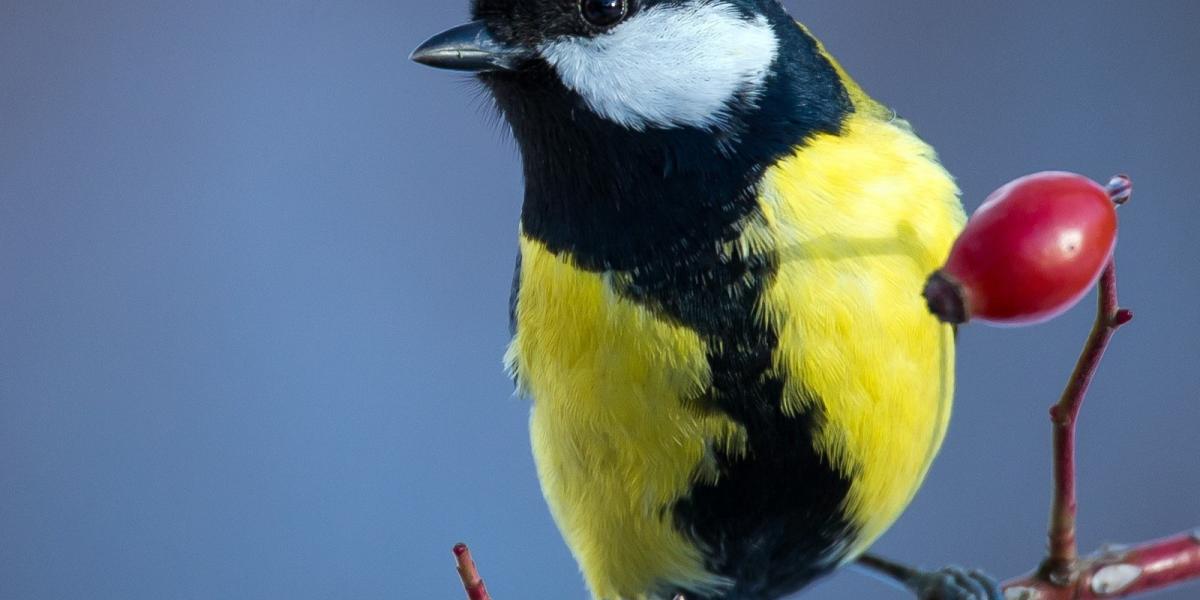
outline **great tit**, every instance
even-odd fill
[[[868,96],[812,36],[775,0],[474,0],[471,22],[437,35],[413,52],[413,61],[477,74],[511,128],[523,160],[525,190],[519,230],[519,257],[511,305],[513,338],[505,360],[521,393],[531,399],[531,444],[545,498],[594,598],[605,599],[767,600],[788,595],[860,556],[898,517],[916,493],[946,433],[954,386],[954,331],[929,314],[920,295],[924,279],[942,263],[965,220],[954,181],[906,121]],[[998,599],[996,587],[957,572],[930,578],[929,597]]]

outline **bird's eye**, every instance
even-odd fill
[[[595,27],[602,28],[610,27],[623,20],[628,11],[628,0],[581,0],[580,11],[583,18],[586,22]]]

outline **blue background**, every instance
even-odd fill
[[[409,65],[406,54],[425,37],[464,19],[466,2],[144,1],[76,2],[3,0],[0,8],[0,599],[459,599],[449,548],[469,539],[498,599],[584,598],[583,584],[541,501],[526,439],[527,402],[516,398],[500,366],[521,186],[515,148],[466,78]],[[1076,170],[1101,179],[1124,169],[1138,181],[1135,203],[1122,211],[1121,295],[1139,319],[1120,334],[1086,407],[1081,436],[1082,545],[1146,539],[1200,525],[1200,337],[1196,178],[1200,167],[1200,4],[1181,0],[971,1],[852,2],[788,2],[867,89],[911,119],[960,179],[969,210],[1010,177],[1048,168]],[[933,566],[956,561],[1012,577],[1040,559],[1049,492],[1047,407],[1057,396],[1091,322],[1090,302],[1062,318],[1030,330],[967,328],[962,334],[959,402],[947,445],[912,508],[877,547],[888,555]],[[904,598],[873,579],[847,571],[812,590],[813,598]],[[1195,588],[1161,597],[1193,597]]]

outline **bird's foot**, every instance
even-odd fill
[[[889,578],[909,589],[918,600],[1004,600],[1004,595],[997,580],[978,570],[968,570],[953,565],[934,571],[927,571],[913,568],[871,555],[865,555],[858,560],[860,564]]]
[[[953,565],[936,571],[918,571],[904,583],[916,596],[919,600],[1003,600],[1004,596],[997,581],[979,570],[967,570]]]

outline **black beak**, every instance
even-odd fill
[[[488,31],[483,21],[476,21],[450,29],[434,36],[422,44],[412,53],[410,58],[418,63],[437,68],[464,71],[479,72],[505,70],[515,70],[522,63],[533,58],[535,54],[529,49],[499,41]]]

